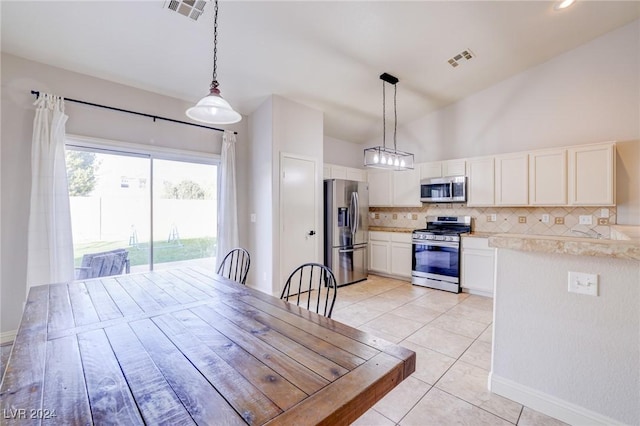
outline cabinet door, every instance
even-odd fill
[[[346,171],[346,179],[351,180],[362,182],[366,182],[366,174],[365,170],[358,169],[352,168],[347,168]]]
[[[532,205],[542,205],[547,206],[567,204],[567,172],[566,149],[557,149],[559,150],[537,151],[529,153],[529,203]]]
[[[390,256],[390,273],[393,275],[403,277],[411,277],[412,263],[412,249],[411,244],[394,242],[391,243]]]
[[[393,187],[392,192],[393,196],[392,203],[393,206],[410,206],[421,207],[420,194],[420,171],[415,169],[414,170],[398,171],[392,172],[392,177]]]
[[[493,297],[494,289],[494,267],[495,257],[493,249],[484,250],[468,249],[463,249],[461,257],[462,257],[461,287],[472,293]]]
[[[569,190],[568,199],[570,205],[615,205],[615,145],[611,143],[573,147],[568,149]]]
[[[367,172],[367,177],[369,185],[369,206],[391,206],[391,176],[392,178],[391,172],[383,170],[372,171]]]
[[[331,179],[331,166],[327,164],[324,164],[323,167],[323,179]]]
[[[347,169],[346,167],[338,166],[331,166],[331,178],[334,179],[347,179]]]
[[[469,159],[466,164],[468,180],[467,188],[468,192],[468,206],[490,206],[494,205],[494,157]]]
[[[495,157],[495,205],[522,206],[528,204],[528,154],[514,154]]]
[[[422,179],[437,178],[442,177],[442,162],[431,162],[429,163],[424,163],[420,164],[420,178]]]
[[[389,273],[389,249],[390,243],[386,242],[376,241],[370,241],[369,244],[370,259],[369,266],[369,270],[373,272],[378,272]]]
[[[442,177],[461,176],[465,176],[466,170],[466,160],[451,160],[442,162]]]

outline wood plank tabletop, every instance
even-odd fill
[[[21,323],[0,388],[2,424],[158,424],[273,425],[350,424],[415,370],[415,353],[366,333],[234,282],[201,268],[175,269],[35,287],[30,291]]]

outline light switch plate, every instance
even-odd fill
[[[598,296],[598,274],[593,274],[580,272],[576,272],[568,271],[568,291],[574,293],[589,295],[594,296]]]
[[[253,214],[250,214],[250,222],[255,223],[257,219],[255,213],[251,213]]]

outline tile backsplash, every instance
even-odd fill
[[[432,204],[418,208],[405,208],[369,207],[369,226],[376,226],[418,229],[426,227],[426,216],[472,216],[472,227],[475,232],[506,233],[567,236],[586,236],[580,233],[587,233],[594,238],[600,235],[605,238],[610,238],[610,225],[616,223],[616,207],[468,207],[463,204]],[[580,224],[580,216],[591,218],[591,224]],[[543,215],[548,215],[548,223],[543,223]]]

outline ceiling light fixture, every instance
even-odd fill
[[[214,39],[213,70],[212,81],[210,87],[210,93],[199,101],[195,106],[190,108],[186,111],[186,115],[190,118],[197,121],[213,124],[230,124],[235,123],[241,120],[241,115],[233,109],[227,101],[223,99],[218,88],[219,84],[217,80],[217,29],[218,7],[218,0],[214,0]]]
[[[365,167],[380,168],[394,170],[412,170],[414,167],[414,156],[413,154],[397,150],[397,104],[396,100],[397,96],[397,84],[399,80],[395,77],[384,72],[380,77],[383,82],[383,145],[365,149],[364,152],[364,163]],[[386,97],[385,93],[386,83],[394,85],[394,120],[393,143],[393,148],[386,148],[386,110],[385,112]]]
[[[560,10],[565,9],[569,7],[574,4],[576,0],[564,0],[557,2],[555,6],[554,7],[555,10]]]

